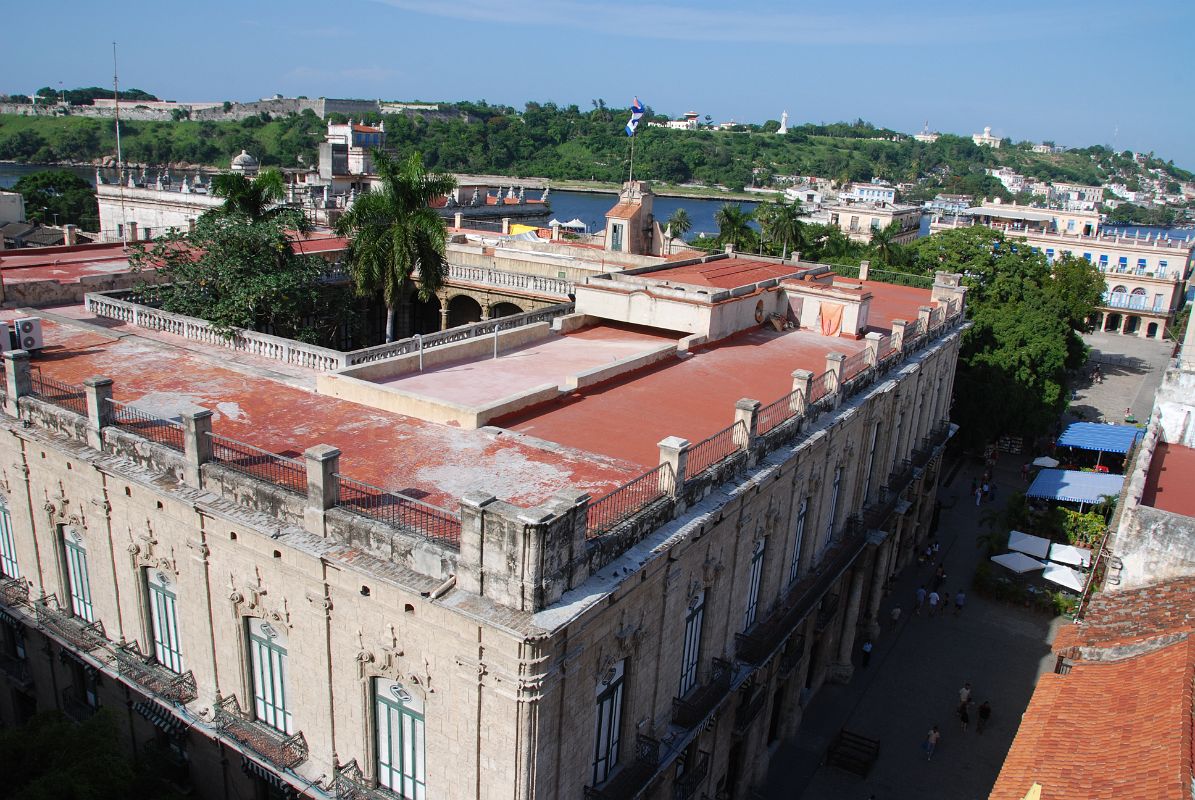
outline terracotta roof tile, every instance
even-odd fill
[[[642,206],[632,203],[619,203],[606,213],[606,218],[613,218],[628,219],[633,217],[639,210]]]

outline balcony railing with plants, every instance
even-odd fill
[[[215,724],[218,731],[251,750],[280,770],[289,770],[304,762],[308,756],[308,747],[302,732],[288,735],[260,722],[249,719],[246,713],[242,711],[235,694],[216,701]]]
[[[114,651],[119,674],[148,692],[167,701],[181,705],[191,702],[198,697],[196,682],[192,672],[176,673],[140,653],[135,642],[122,646],[117,646]]]

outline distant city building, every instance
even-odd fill
[[[662,123],[648,123],[654,127],[661,127],[669,129],[686,130],[697,130],[699,126],[699,113],[694,111],[688,111],[680,119],[674,120],[668,120]]]
[[[895,203],[896,189],[892,186],[874,182],[867,183],[850,183],[840,194],[840,199],[846,201],[852,201],[878,203]]]
[[[927,201],[924,205],[924,209],[927,213],[949,215],[960,214],[970,208],[975,198],[970,195],[938,193],[931,201]]]
[[[0,190],[0,225],[15,222],[22,222],[26,219],[23,195],[17,192]]]
[[[855,241],[866,243],[870,241],[873,233],[877,230],[886,228],[895,221],[900,224],[900,230],[894,241],[899,244],[909,243],[918,237],[921,217],[921,208],[916,206],[869,202],[856,202],[846,201],[828,206],[824,211],[829,223],[836,226]]]
[[[1073,211],[994,203],[969,209],[956,216],[938,216],[931,221],[931,233],[977,224],[1001,231],[1011,238],[1020,238],[1051,261],[1065,254],[1086,259],[1104,274],[1107,289],[1091,323],[1096,329],[1152,338],[1164,337],[1183,302],[1183,289],[1189,276],[1195,244],[1156,233],[1138,236],[1129,236],[1101,232],[1099,214],[1089,211]]]
[[[929,128],[927,119],[921,131],[913,135],[914,140],[925,143],[934,143],[939,139],[940,135],[938,132],[932,131]]]
[[[822,190],[817,186],[813,184],[801,184],[786,188],[784,193],[786,198],[790,201],[799,201],[805,209],[815,209],[823,203],[824,196]]]
[[[982,133],[973,134],[971,138],[976,145],[981,146],[985,146],[997,149],[1000,148],[1002,140],[998,137],[991,135],[991,127],[988,126],[984,128]]]

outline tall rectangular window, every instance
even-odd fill
[[[865,504],[869,495],[875,458],[875,451],[880,427],[880,423],[876,422],[873,427],[867,454],[867,458],[864,476],[864,483],[862,495],[862,499]]]
[[[705,592],[701,590],[689,603],[685,623],[685,633],[682,660],[682,668],[678,696],[683,697],[696,685],[698,676],[698,665],[700,650],[702,630]]]
[[[293,721],[291,712],[287,709],[286,677],[287,667],[287,637],[284,628],[260,619],[250,619],[249,624],[249,637],[253,683],[255,716],[257,720],[286,734],[293,734]]]
[[[377,748],[377,772],[379,784],[405,800],[426,800],[424,703],[421,695],[409,691],[400,683],[380,678],[374,678]]]
[[[808,497],[801,499],[799,503],[796,522],[795,539],[788,577],[789,584],[795,582],[799,576],[799,567],[801,551],[808,507]]]
[[[832,486],[828,517],[826,524],[826,540],[828,544],[831,541],[835,522],[840,486],[842,470],[841,466],[835,468]]]
[[[16,558],[16,552],[10,516],[7,505],[0,501],[0,576],[11,578],[19,578],[20,574]]]
[[[606,781],[618,763],[621,738],[621,721],[625,659],[614,664],[596,688],[596,700],[597,708],[595,738],[595,750],[593,766],[593,785],[597,786]]]
[[[72,528],[64,528],[63,537],[72,614],[90,623],[95,621],[89,582],[87,555],[84,543],[79,533]]]
[[[147,581],[153,641],[154,657],[159,664],[176,673],[183,673],[183,662],[178,627],[176,595],[171,577],[158,570],[148,570],[146,577]]]
[[[1168,260],[1159,260],[1158,266],[1157,277],[1162,278],[1166,278],[1168,271]]]
[[[750,564],[750,572],[748,589],[747,604],[745,612],[743,630],[749,629],[756,621],[762,572],[762,565],[765,543],[762,539],[755,543]]]
[[[621,252],[623,247],[624,233],[624,228],[622,224],[611,224],[611,250],[617,252]]]

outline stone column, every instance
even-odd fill
[[[803,414],[808,406],[808,400],[814,375],[810,370],[798,369],[791,372],[792,380],[792,392],[800,391],[800,398],[793,400],[794,412]]]
[[[879,635],[880,631],[879,610],[887,580],[888,564],[893,545],[893,540],[886,531],[873,531],[868,534],[869,541],[875,541],[879,543],[873,564],[870,589],[863,630],[865,635],[874,641]]]
[[[735,403],[735,423],[742,423],[742,426],[736,427],[735,434],[735,440],[740,449],[749,450],[758,434],[758,412],[761,406],[760,401],[747,398],[742,398]]]
[[[106,377],[94,376],[84,379],[85,394],[87,413],[87,428],[86,432],[88,446],[96,450],[103,450],[102,428],[109,424],[111,419],[112,380]]]
[[[921,329],[923,333],[928,332],[933,309],[929,306],[920,306],[918,310],[918,317]]]
[[[859,280],[865,281],[869,279],[869,272],[870,264],[869,260],[864,260],[860,262],[859,273]]]
[[[852,572],[848,600],[843,612],[836,660],[831,666],[831,676],[835,682],[848,683],[853,673],[852,653],[858,626],[865,569],[857,562]]]
[[[441,331],[447,330],[449,326],[448,322],[449,320],[449,312],[446,306],[442,306],[439,311],[441,319],[440,328]]]
[[[509,235],[510,231],[511,220],[508,216],[501,219],[501,233],[504,235]]]
[[[457,230],[463,228],[463,212],[457,211],[454,215],[454,226]]]
[[[68,223],[63,226],[63,242],[64,246],[73,246],[77,244],[77,225]]]
[[[892,342],[895,350],[899,352],[903,352],[904,348],[905,330],[908,322],[904,320],[892,320]]]
[[[673,485],[669,494],[674,497],[678,495],[686,479],[688,453],[685,449],[690,445],[689,441],[680,437],[671,436],[661,440],[658,444],[660,455],[660,464],[667,463],[671,465],[674,478]]]
[[[327,536],[325,512],[339,503],[339,480],[336,475],[339,469],[340,450],[332,446],[320,444],[307,449],[304,453],[307,477],[307,500],[304,511],[304,527],[308,532],[321,536]]]
[[[457,577],[457,586],[464,591],[477,595],[481,594],[484,581],[484,571],[482,566],[484,521],[486,507],[498,501],[496,497],[484,491],[474,491],[466,494],[461,498],[460,505],[461,528],[460,555]]]
[[[32,389],[31,382],[30,355],[27,350],[13,350],[3,354],[5,365],[6,396],[5,411],[14,418],[19,416],[19,398],[31,394]]]
[[[184,430],[184,482],[194,488],[203,488],[201,467],[212,460],[212,447],[211,432],[212,412],[206,408],[191,412],[184,411],[180,415]]]
[[[834,406],[836,408],[840,406],[843,393],[842,386],[846,356],[842,353],[829,353],[826,357],[826,370],[833,374]]]
[[[879,348],[880,342],[883,338],[882,334],[875,332],[870,332],[864,335],[865,344],[868,354],[869,364],[873,367],[877,365],[879,360]]]

